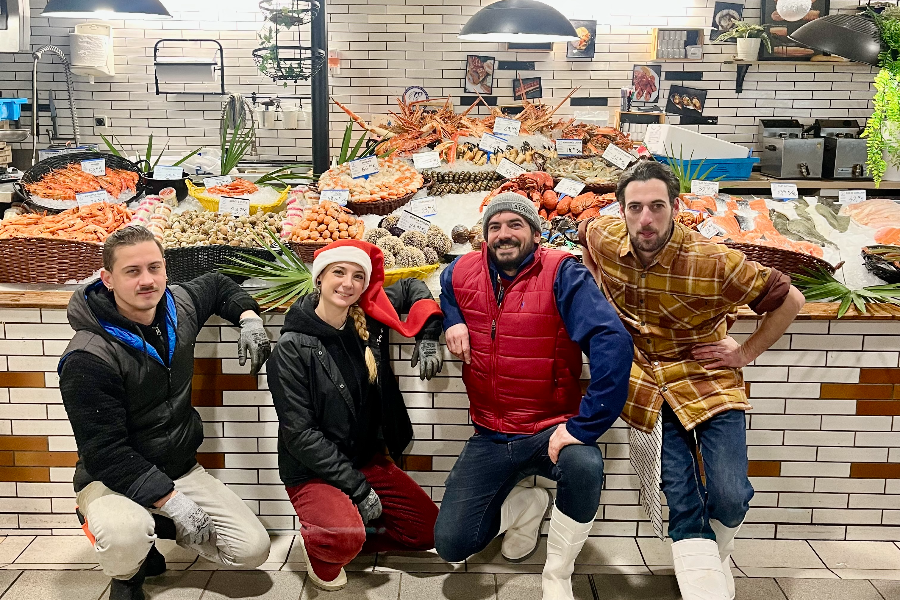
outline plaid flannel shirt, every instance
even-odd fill
[[[600,270],[601,287],[634,339],[635,352],[630,376],[629,395],[622,417],[629,425],[647,433],[652,431],[663,400],[667,401],[687,430],[721,412],[731,409],[750,410],[741,369],[723,368],[708,370],[690,355],[692,346],[724,339],[738,307],[754,300],[764,289],[771,270],[747,259],[741,252],[711,242],[677,222],[671,239],[648,266],[644,267],[632,250],[624,220],[614,216],[601,216],[592,221],[587,228],[587,247]]]

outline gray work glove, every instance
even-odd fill
[[[366,497],[357,505],[358,510],[365,526],[371,521],[381,516],[382,512],[382,505],[380,499],[374,489],[370,489],[370,491]]]
[[[240,337],[238,343],[238,356],[240,366],[245,365],[248,354],[251,360],[251,374],[256,375],[271,353],[270,343],[264,327],[262,318],[256,316],[241,318],[240,323]]]
[[[177,540],[193,546],[198,546],[207,543],[215,534],[215,529],[209,515],[198,505],[184,494],[176,492],[164,505],[155,511],[160,514],[171,519],[174,523],[176,530]]]
[[[411,367],[415,367],[419,363],[419,375],[421,380],[431,379],[442,370],[443,360],[438,341],[423,339],[416,343],[411,360]]]

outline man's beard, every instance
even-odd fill
[[[488,247],[489,256],[493,262],[500,270],[507,271],[517,270],[534,248],[534,243],[530,240],[523,245],[513,238],[505,240],[499,240]],[[518,254],[506,260],[499,259],[497,255],[498,246],[505,245],[511,244],[520,250]]]
[[[671,237],[674,227],[674,221],[673,221],[664,235],[658,236],[649,240],[643,240],[636,234],[630,235],[630,240],[633,248],[642,252],[650,253],[657,252],[666,245]]]

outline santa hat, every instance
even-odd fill
[[[405,322],[400,319],[383,289],[384,275],[384,262],[382,250],[378,247],[365,241],[347,239],[333,242],[315,252],[312,273],[313,282],[331,263],[346,262],[360,266],[365,274],[364,290],[357,303],[366,315],[384,324],[406,337],[415,337],[430,317],[442,314],[439,305],[433,300],[420,300],[414,303]]]

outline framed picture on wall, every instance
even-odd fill
[[[665,110],[666,113],[693,116],[699,116],[703,111],[707,94],[707,90],[686,87],[677,85],[672,85],[669,90],[668,99]]]
[[[492,85],[495,62],[495,58],[491,56],[486,56],[468,55],[467,59],[465,81],[465,91],[469,93],[492,94]]]
[[[659,99],[659,94],[661,75],[661,65],[655,64],[649,65],[634,65],[632,77],[632,86],[635,89],[633,101],[637,102],[655,102]]]
[[[797,61],[810,60],[815,56],[824,54],[822,52],[809,48],[791,40],[788,36],[801,26],[820,17],[828,15],[830,8],[830,0],[814,0],[810,11],[799,21],[785,21],[778,12],[776,8],[776,0],[763,0],[762,11],[763,23],[770,26],[769,31],[774,52],[769,53],[763,45],[760,52],[760,60],[770,60],[775,61],[782,60]]]
[[[734,23],[742,19],[743,4],[727,2],[716,2],[713,13],[712,25],[712,29],[710,33],[710,41],[715,41],[718,36],[734,27]],[[731,39],[726,42],[736,43],[734,39]]]
[[[571,24],[575,27],[579,40],[567,43],[567,58],[592,59],[595,54],[595,49],[597,22],[596,20],[570,20]]]
[[[525,99],[533,99],[542,97],[542,86],[540,77],[533,77],[529,78],[517,78],[513,80],[513,93],[515,101],[523,99],[523,94]]]

